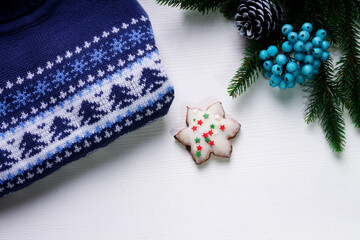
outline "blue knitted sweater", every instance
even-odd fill
[[[152,29],[147,15],[136,0],[7,0],[0,5],[0,197],[20,189],[60,168],[61,166],[78,159],[97,149],[105,146],[123,134],[133,131],[166,114],[173,99],[173,89],[164,72],[154,40]]]

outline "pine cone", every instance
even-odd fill
[[[269,0],[243,0],[239,6],[237,14],[235,16],[235,25],[238,29],[240,35],[248,38],[257,40],[261,38],[267,36],[274,30],[276,26],[281,20],[282,13],[282,9],[280,5]]]

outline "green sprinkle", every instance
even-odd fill
[[[210,142],[210,138],[209,137],[204,140],[208,143]]]
[[[197,151],[196,154],[197,157],[200,157],[201,155],[201,151]]]
[[[214,129],[215,127],[214,123],[213,125],[212,123],[210,126],[211,129]]]
[[[206,120],[209,116],[210,115],[205,113],[203,116]]]
[[[200,139],[198,138],[196,138],[195,141],[195,143],[200,143]]]
[[[196,120],[194,117],[193,121],[195,122]]]

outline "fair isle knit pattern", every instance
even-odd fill
[[[25,70],[23,75],[16,76],[5,80],[1,78],[0,87],[0,197],[24,187],[56,170],[66,164],[87,155],[97,149],[105,146],[122,135],[137,129],[166,114],[172,102],[174,91],[162,67],[158,51],[156,47],[150,22],[144,11],[141,15],[129,17],[117,25],[104,29],[89,39],[85,39],[74,48],[66,48],[66,42],[63,51],[39,65]]]

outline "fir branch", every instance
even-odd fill
[[[238,8],[241,2],[241,0],[227,0],[225,1],[224,1],[220,8],[220,12],[224,15],[225,18],[232,20],[234,20],[234,16],[236,15]]]
[[[359,31],[360,31],[359,23],[360,17],[359,18],[360,11],[358,6],[355,1],[345,1],[344,9],[341,13],[337,27],[338,27],[338,35],[343,37],[339,39],[339,48],[342,54],[336,68],[337,72],[336,77],[338,82],[342,88],[342,90],[345,94],[342,100],[344,105],[348,110],[353,123],[355,127],[360,128],[360,83],[359,79],[360,73],[360,45],[358,41],[360,37]]]
[[[238,69],[235,75],[232,79],[228,88],[228,94],[234,98],[241,95],[244,92],[255,82],[259,75],[259,72],[261,68],[261,61],[259,57],[259,53],[264,47],[260,44],[256,42],[252,44],[252,46],[246,49],[245,57],[243,59],[241,65]]]
[[[327,40],[333,44],[337,42],[336,28],[334,30],[333,24],[329,24],[333,18],[333,6],[331,0],[319,0],[315,1],[311,0],[295,0],[287,2],[287,11],[285,15],[288,20],[295,28],[300,30],[301,26],[306,22],[312,23],[314,31],[321,29],[325,29],[327,32]]]
[[[167,5],[173,7],[180,7],[180,9],[189,10],[196,10],[204,14],[210,12],[208,11],[213,11],[218,10],[221,6],[226,0],[156,0],[158,4],[163,5]]]
[[[306,90],[309,94],[309,102],[305,114],[305,121],[309,124],[318,119],[323,130],[327,141],[334,152],[343,152],[345,145],[345,125],[340,100],[342,93],[341,89],[337,83],[333,79],[334,75],[334,71],[332,63],[332,59],[327,60],[320,68],[319,74],[316,75],[313,80],[309,81],[306,85],[307,86]]]
[[[257,79],[262,68],[262,61],[259,57],[260,51],[268,48],[268,46],[273,45],[277,46],[284,41],[285,37],[277,31],[273,31],[268,37],[268,38],[250,42],[250,47],[246,48],[246,52],[244,53],[245,57],[243,58],[240,66],[236,72],[235,76],[231,80],[227,90],[229,95],[235,98],[239,96],[247,90]]]
[[[224,0],[220,8],[220,12],[224,15],[224,17],[228,19],[233,20],[236,13],[237,13],[238,7],[241,3],[244,0]],[[271,0],[272,2],[280,4],[281,6],[286,3],[284,2],[287,0]]]
[[[210,11],[215,11],[219,10],[224,16],[224,17],[228,19],[233,20],[239,6],[242,0],[156,0],[158,4],[163,5],[167,5],[173,7],[180,7],[180,9],[189,10],[195,10],[201,12],[202,14],[206,14]],[[287,0],[273,0],[273,2],[283,3]]]

